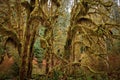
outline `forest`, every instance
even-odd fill
[[[120,0],[0,0],[0,80],[120,80]]]

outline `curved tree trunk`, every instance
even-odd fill
[[[9,39],[10,37],[13,41],[18,47],[19,56],[21,54],[21,50],[22,46],[20,41],[16,33],[15,32],[4,27],[0,24],[0,34],[5,35],[3,36],[8,36]],[[4,46],[6,44],[5,42]]]

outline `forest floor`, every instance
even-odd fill
[[[118,77],[120,77],[120,54],[110,54],[109,57],[109,61],[108,62],[110,66],[109,75],[111,78]],[[11,67],[14,63],[15,62],[13,58],[14,57],[10,57],[10,58],[6,55],[5,54],[4,61],[3,60],[2,64],[0,64],[0,74],[3,73],[7,74],[8,73],[9,73]],[[45,66],[41,63],[41,64],[38,63],[36,58],[34,58],[32,62],[33,64],[33,73],[31,74],[36,75],[36,74],[39,75],[44,74],[45,70]]]
[[[32,73],[33,75],[36,74],[40,75],[45,73],[45,68],[42,63],[38,63],[36,58],[34,58],[32,62],[33,66],[33,70]]]
[[[8,74],[11,70],[11,68],[15,61],[14,61],[13,57],[9,57],[6,55],[4,56],[4,60],[0,65],[0,74]],[[40,63],[39,65],[36,58],[34,58],[32,62],[33,66],[33,73],[31,74],[36,75],[34,74],[40,75],[44,73],[45,69],[42,69],[45,67],[42,66],[42,62],[40,66]]]
[[[0,63],[0,72],[5,72],[10,69],[10,67],[14,64],[14,60],[13,57],[11,57],[9,58],[6,54],[4,57],[4,61],[3,61],[1,65]],[[35,69],[32,71],[39,73],[41,73],[40,67],[37,61],[35,60],[37,59],[33,59],[33,63],[32,61],[33,65],[33,69]]]

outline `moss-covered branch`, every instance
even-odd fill
[[[0,34],[3,35],[10,37],[18,47],[19,54],[21,54],[21,43],[19,39],[17,33],[16,35],[15,31],[8,29],[4,27],[2,27],[4,26],[0,24]]]

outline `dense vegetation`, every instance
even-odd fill
[[[0,0],[0,80],[8,80],[6,79],[15,80],[119,80],[120,78],[120,13],[119,0]]]

